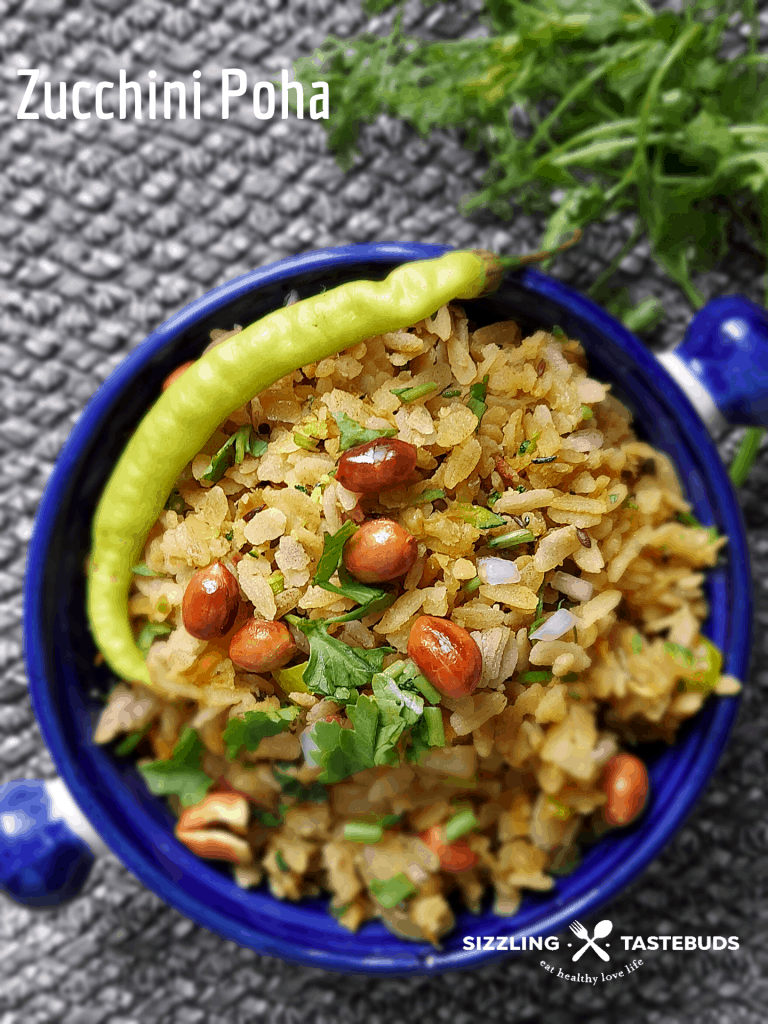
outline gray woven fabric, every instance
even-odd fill
[[[21,592],[25,548],[35,510],[57,452],[87,399],[131,347],[186,301],[248,269],[312,247],[384,239],[418,239],[516,252],[537,242],[537,224],[457,219],[456,201],[479,180],[483,166],[449,134],[424,142],[386,120],[365,134],[363,152],[352,172],[342,174],[326,151],[322,129],[310,120],[258,122],[247,112],[224,123],[210,112],[202,121],[16,121],[17,67],[40,67],[48,80],[113,79],[121,66],[135,77],[154,67],[161,81],[201,68],[210,83],[221,67],[245,67],[252,80],[265,78],[320,42],[327,31],[355,32],[362,22],[358,0],[175,0],[0,0],[3,95],[0,135],[0,277],[2,281],[0,471],[0,780],[55,774],[30,710],[21,655]],[[716,934],[741,936],[738,952],[643,954],[645,965],[626,979],[593,987],[569,984],[545,974],[535,953],[470,972],[429,979],[364,979],[299,968],[237,948],[187,921],[145,889],[110,856],[99,861],[81,898],[56,911],[31,912],[0,897],[0,1024],[208,1024],[433,1021],[571,1021],[727,1024],[767,1020],[768,845],[766,655],[768,544],[768,464],[764,461],[743,491],[744,507],[754,558],[757,611],[754,668],[733,739],[695,814],[662,856],[609,910],[621,934]],[[678,339],[692,311],[639,247],[623,264],[626,282],[636,294],[661,296],[669,317],[654,343],[667,346]],[[556,273],[585,288],[628,234],[626,222],[589,230],[585,243],[558,263]],[[760,299],[757,263],[736,252],[705,284],[709,293],[740,290]],[[474,4],[454,3],[429,12],[424,30],[452,35],[465,30]],[[722,444],[726,458],[736,438]]]

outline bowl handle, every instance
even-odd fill
[[[87,879],[97,854],[105,852],[107,848],[84,817],[61,779],[50,780],[15,780],[0,786],[0,888],[19,903],[35,907],[50,907],[59,905],[78,894]]]
[[[711,299],[691,320],[682,343],[673,351],[661,354],[658,358],[687,395],[711,433],[719,434],[729,425],[768,426],[768,314],[765,309],[740,294]]]

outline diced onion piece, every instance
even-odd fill
[[[587,602],[593,597],[594,587],[591,582],[584,580],[569,573],[557,571],[553,576],[550,582],[551,586],[572,600],[580,602]]]
[[[514,562],[508,559],[490,556],[477,559],[477,572],[481,582],[488,585],[511,584],[518,583],[521,579],[520,570]]]
[[[594,428],[576,431],[568,436],[565,441],[563,446],[579,452],[586,453],[601,448],[604,440],[602,432]]]
[[[577,621],[576,617],[572,613],[566,609],[560,609],[555,612],[530,635],[530,640],[557,640],[571,629]]]

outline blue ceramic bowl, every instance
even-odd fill
[[[94,694],[111,686],[107,672],[93,667],[95,651],[85,619],[83,567],[94,506],[118,455],[171,368],[200,353],[212,328],[251,322],[281,305],[292,288],[302,297],[353,278],[380,278],[402,261],[441,255],[445,247],[413,243],[350,246],[304,254],[249,273],[208,293],[162,325],[119,366],[89,403],[62,451],[43,497],[30,547],[25,594],[25,649],[33,704],[42,732],[62,777],[93,826],[126,867],[169,904],[202,925],[246,947],[290,961],[347,972],[424,974],[473,967],[498,954],[463,949],[463,936],[556,934],[574,918],[587,917],[635,879],[678,829],[714,769],[737,711],[735,699],[711,699],[674,746],[655,753],[650,764],[653,799],[640,825],[605,838],[588,852],[578,869],[545,895],[528,895],[514,918],[459,911],[455,928],[438,952],[428,945],[402,941],[374,922],[352,936],[328,914],[325,899],[310,899],[294,904],[277,901],[264,890],[242,891],[217,867],[196,858],[173,837],[173,819],[161,800],[149,795],[134,767],[91,742],[92,724],[100,706]],[[538,271],[526,270],[510,276],[496,295],[467,304],[476,323],[515,318],[526,328],[561,326],[585,345],[594,377],[614,382],[616,393],[634,410],[640,434],[671,456],[698,517],[730,538],[724,563],[709,573],[707,586],[712,615],[706,631],[723,652],[727,672],[745,677],[751,640],[751,580],[744,530],[735,495],[710,437],[687,398],[653,356],[621,324],[582,295]]]

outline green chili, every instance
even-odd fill
[[[475,298],[499,285],[505,267],[498,257],[480,250],[456,250],[434,259],[404,263],[381,281],[355,280],[276,310],[204,354],[157,399],[128,442],[102,494],[94,519],[87,602],[89,619],[95,640],[111,669],[120,677],[151,685],[143,655],[137,646],[129,623],[128,600],[132,566],[138,562],[147,537],[184,467],[197,455],[223,420],[279,379],[302,366],[333,355],[366,338],[404,328],[433,315],[445,302]]]

